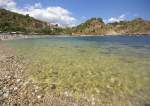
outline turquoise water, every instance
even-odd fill
[[[28,78],[33,80],[41,85],[44,89],[48,88],[52,84],[56,84],[56,91],[60,93],[66,91],[75,96],[80,97],[84,95],[88,97],[92,95],[96,98],[100,98],[101,96],[112,95],[127,96],[132,96],[140,100],[146,101],[150,101],[150,41],[150,37],[146,36],[112,36],[104,36],[100,37],[56,37],[38,38],[24,39],[9,41],[4,41],[0,43],[7,45],[15,49],[18,56],[24,57],[26,74]]]

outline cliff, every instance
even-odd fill
[[[72,28],[73,32],[73,34],[78,35],[119,35],[126,34],[124,35],[135,34],[148,34],[146,35],[150,34],[150,21],[144,20],[140,18],[135,19],[130,21],[123,21],[111,23],[105,24],[101,18],[92,18],[87,21],[81,24],[76,27]]]
[[[23,15],[9,11],[4,9],[0,9],[0,33],[3,32],[13,32],[18,33],[31,35],[32,34],[41,34],[46,35],[44,34],[52,35],[56,35],[54,34],[61,35],[67,34],[70,35],[111,35],[128,35],[141,34],[139,35],[145,34],[150,35],[150,21],[139,18],[129,21],[123,21],[105,24],[102,18],[92,18],[79,25],[72,28],[62,28],[57,25],[50,24],[47,22],[45,22],[35,19],[27,14],[25,15]]]

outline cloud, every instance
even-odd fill
[[[85,16],[80,17],[83,19],[87,19],[87,17]]]
[[[26,7],[20,8],[22,9],[18,8],[17,7],[17,3],[12,0],[0,0],[0,7],[7,9],[11,11],[13,11],[24,15],[28,14],[33,17],[40,20],[49,22],[50,23],[56,23],[62,26],[73,26],[75,24],[76,20],[72,15],[72,13],[66,9],[59,6],[51,6],[44,8],[41,3],[35,3],[34,5],[30,5]]]
[[[124,14],[123,14],[118,17],[112,17],[107,20],[105,20],[106,23],[110,23],[123,21],[126,19],[126,15]]]
[[[16,3],[14,1],[10,0],[0,0],[0,7],[10,9],[12,9],[16,7]]]

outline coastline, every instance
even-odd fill
[[[98,34],[93,34],[95,35],[89,34],[72,34],[68,35],[70,34],[66,35],[68,34],[64,35],[41,35],[43,34],[39,35],[35,35],[31,34],[32,35],[28,34],[27,35],[21,34],[0,34],[0,41],[13,40],[19,39],[34,38],[39,38],[54,37],[87,37],[102,36],[150,36],[150,34],[100,34],[102,35]]]
[[[49,104],[49,101],[51,101],[51,105],[61,106],[59,105],[66,106],[71,106],[68,104],[76,104],[77,106],[82,104],[86,104],[86,106],[92,106],[93,100],[92,98],[94,98],[94,103],[98,106],[98,105],[104,103],[100,101],[99,100],[99,99],[95,97],[89,97],[85,96],[81,97],[80,102],[73,97],[75,96],[72,96],[72,92],[68,91],[70,90],[62,91],[58,96],[55,91],[57,86],[55,83],[52,83],[48,88],[47,87],[48,91],[44,91],[46,90],[39,84],[33,80],[32,79],[28,79],[26,74],[24,73],[26,72],[25,68],[25,64],[27,64],[23,55],[17,56],[16,52],[15,54],[15,49],[10,47],[9,46],[2,43],[1,42],[0,48],[1,52],[0,50],[0,74],[1,76],[0,81],[2,89],[0,93],[2,94],[2,97],[0,97],[0,104],[2,104],[2,106],[6,106],[9,104],[13,105],[17,104],[19,105],[23,105],[27,104],[35,106],[38,105],[43,105]],[[140,98],[137,98],[137,101],[133,99],[130,99],[130,96],[128,96],[124,95],[124,96],[120,98],[120,96],[118,99],[118,95],[114,95],[115,97],[110,101],[110,105],[112,104],[116,104],[116,105],[120,103],[120,105],[124,104],[128,105],[132,104],[134,106],[134,103],[139,104],[141,103],[145,104],[147,101],[143,103],[142,101],[142,103],[140,102]],[[70,37],[61,35],[59,36],[54,36],[57,37]],[[104,98],[102,95],[102,101],[104,101],[105,96]],[[109,86],[105,88],[110,90]],[[8,68],[7,69],[7,70],[4,69]],[[76,37],[78,36],[73,36]],[[113,84],[113,79],[112,82]]]

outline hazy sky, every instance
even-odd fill
[[[0,7],[23,14],[29,14],[35,18],[50,22],[51,23],[58,23],[62,25],[67,25],[71,26],[77,24],[78,24],[92,17],[99,17],[103,18],[105,22],[111,22],[123,20],[137,18],[135,17],[140,17],[146,19],[150,19],[150,0],[0,0]]]

